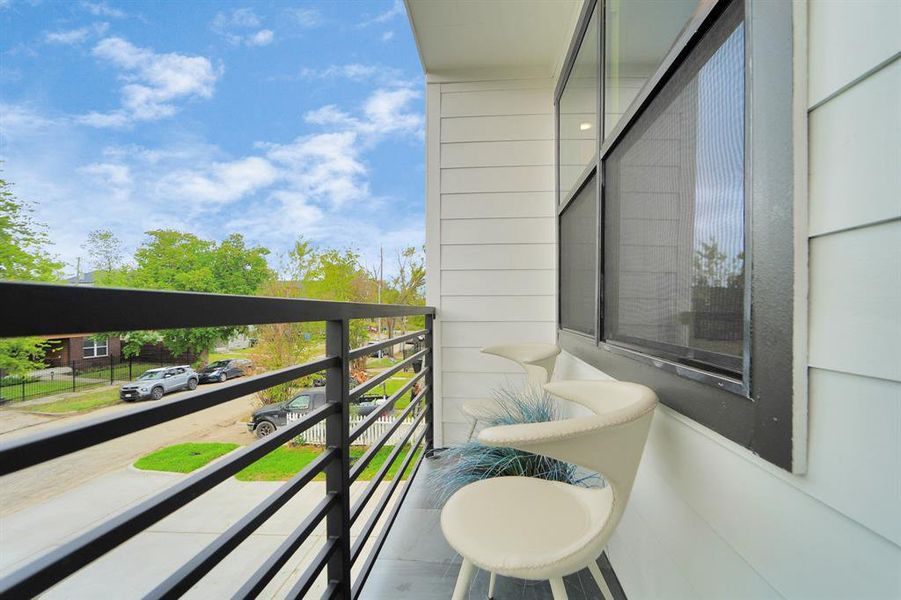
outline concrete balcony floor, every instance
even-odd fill
[[[462,558],[446,542],[440,527],[440,507],[434,500],[427,484],[428,473],[442,460],[437,458],[424,460],[376,562],[360,596],[365,600],[447,600],[451,598]],[[495,599],[552,600],[550,585],[545,581],[528,581],[498,576]],[[570,600],[603,598],[590,572],[586,569],[565,578],[566,590]],[[469,598],[474,600],[487,598],[489,574],[479,569],[473,578],[469,591]],[[599,564],[616,598],[625,598],[609,567],[606,557],[601,557]]]

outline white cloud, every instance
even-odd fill
[[[108,62],[122,70],[121,79],[125,82],[121,89],[122,109],[108,113],[89,113],[80,117],[80,122],[97,127],[121,127],[133,121],[147,121],[170,117],[179,110],[173,101],[192,98],[209,98],[213,95],[216,82],[221,75],[222,69],[215,69],[207,57],[182,55],[174,53],[157,53],[149,49],[140,48],[120,37],[110,37],[100,41],[92,51],[95,56]]]
[[[269,29],[260,29],[262,22],[261,18],[250,8],[239,8],[228,13],[220,12],[216,14],[211,24],[213,31],[222,36],[231,44],[235,45],[258,46],[264,46],[270,44],[274,39],[274,32]]]
[[[102,16],[114,18],[123,18],[127,16],[125,12],[119,9],[111,7],[105,2],[94,2],[84,1],[80,5],[91,14],[97,16]]]
[[[142,241],[144,231],[162,227],[183,227],[203,237],[219,239],[232,232],[244,233],[250,242],[263,244],[278,253],[300,235],[329,246],[356,246],[368,260],[382,243],[390,254],[394,248],[422,243],[421,215],[401,212],[386,220],[383,209],[404,200],[373,193],[368,159],[383,139],[421,135],[422,119],[415,107],[419,93],[412,88],[381,86],[356,107],[326,105],[306,114],[305,119],[323,130],[283,143],[256,143],[254,151],[235,157],[218,147],[185,134],[167,145],[152,147],[129,145],[96,148],[94,134],[75,126],[72,117],[45,116],[27,106],[0,105],[0,116],[4,125],[1,161],[21,196],[39,202],[36,218],[48,223],[57,251],[69,262],[84,254],[80,247],[90,229],[108,228],[118,233],[131,251]],[[104,45],[98,56],[120,68],[130,84],[150,86],[154,79],[141,71],[162,55],[124,43]],[[123,106],[117,113],[86,115],[81,118],[110,121],[135,119],[123,100]],[[188,85],[176,89],[195,89]]]
[[[234,28],[254,28],[259,26],[261,21],[251,8],[239,8],[227,13],[220,12],[215,15],[212,25],[215,30],[219,31]]]
[[[109,27],[108,23],[103,22],[92,25],[70,30],[62,30],[54,32],[47,32],[44,37],[45,42],[51,44],[78,45],[86,41],[91,37],[103,35]]]
[[[394,0],[391,8],[375,16],[360,23],[360,27],[366,27],[377,24],[383,24],[390,21],[396,17],[405,14],[405,10],[402,0]]]
[[[268,29],[263,29],[248,37],[246,39],[245,43],[249,46],[264,46],[270,44],[274,38],[274,32]]]
[[[228,162],[217,162],[198,170],[178,170],[170,173],[160,181],[160,191],[165,195],[190,203],[226,204],[240,199],[249,194],[269,186],[279,177],[277,169],[269,162],[263,158],[252,156]]]
[[[395,35],[394,31],[389,30],[382,33],[381,37],[381,41],[383,42],[387,42],[393,39],[394,35]]]
[[[129,166],[121,164],[107,163],[93,163],[79,169],[84,173],[95,176],[107,183],[114,186],[127,186],[131,184],[132,180]]]
[[[331,65],[327,67],[317,69],[306,67],[300,70],[299,75],[301,79],[311,79],[332,80],[345,79],[357,82],[374,81],[384,86],[401,87],[408,87],[411,83],[404,80],[399,69],[378,64],[349,63],[341,65]]]
[[[305,28],[310,28],[318,26],[322,23],[322,17],[320,12],[313,8],[290,8],[285,11],[288,16],[297,24]]]

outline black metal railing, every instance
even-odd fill
[[[323,420],[326,424],[326,448],[323,453],[166,578],[149,594],[150,598],[176,598],[190,589],[319,474],[325,472],[326,494],[312,512],[298,520],[297,526],[235,594],[237,598],[255,598],[319,525],[326,521],[326,542],[289,593],[289,597],[303,597],[325,568],[328,582],[324,598],[352,598],[358,597],[422,460],[433,448],[432,378],[432,325],[435,311],[431,307],[368,304],[14,283],[0,283],[0,337],[94,334],[98,332],[326,321],[326,356],[307,363],[243,378],[206,390],[199,390],[186,397],[132,408],[127,411],[0,444],[0,477],[50,460],[312,374],[325,371],[327,403],[298,420],[200,470],[167,489],[39,557],[0,580],[0,598],[34,597],[133,537]],[[362,348],[349,348],[349,319],[425,315],[425,328]],[[349,391],[348,363],[374,350],[424,337],[423,348],[376,377]],[[386,380],[394,373],[424,358],[422,369],[352,432],[349,419],[350,401]],[[349,445],[380,417],[384,417],[420,381],[420,390],[381,438],[351,464]],[[408,429],[352,507],[349,486],[404,423]],[[404,450],[407,454],[352,545],[351,527]],[[371,549],[364,558],[363,550],[409,468],[408,478]],[[352,577],[352,567],[362,558],[362,565]]]

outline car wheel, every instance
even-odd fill
[[[198,385],[198,381],[196,379],[192,378],[190,379],[189,379],[187,384],[187,388],[192,391],[196,389]]]
[[[227,380],[228,377],[226,373],[221,373],[218,379],[220,383],[227,381]]]
[[[159,400],[163,397],[164,393],[164,391],[162,387],[154,387],[151,392],[151,396],[153,400]]]
[[[263,420],[257,424],[255,428],[255,432],[258,438],[262,438],[267,436],[273,433],[276,429],[275,425],[271,421]]]

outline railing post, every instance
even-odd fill
[[[430,456],[434,449],[434,404],[433,385],[435,368],[435,364],[433,344],[433,338],[434,316],[428,313],[425,317],[425,326],[426,330],[425,339],[425,346],[428,350],[423,359],[423,369],[428,365],[429,370],[424,377],[424,383],[427,387],[426,398],[426,411],[425,424],[426,428],[425,439],[425,450],[426,456]]]
[[[326,382],[326,402],[340,404],[340,411],[326,417],[326,447],[339,449],[340,459],[332,462],[326,469],[326,493],[337,495],[338,503],[327,515],[327,537],[338,539],[338,548],[330,557],[327,568],[328,580],[337,584],[338,597],[347,600],[351,599],[351,562],[349,478],[350,464],[348,439],[349,435],[349,360],[349,322],[345,319],[326,322],[326,356],[339,356],[338,366],[327,369]]]

